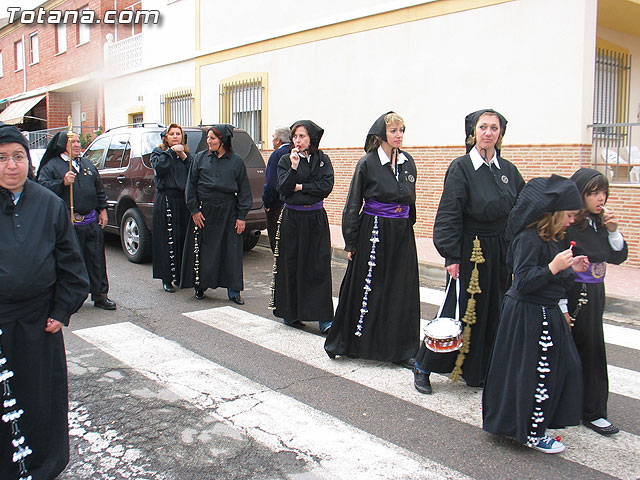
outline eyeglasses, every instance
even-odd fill
[[[16,154],[11,156],[11,155],[8,156],[4,155],[0,155],[0,164],[4,164],[8,163],[9,159],[13,159],[13,161],[17,164],[25,163],[29,160],[26,154],[18,153]]]

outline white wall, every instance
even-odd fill
[[[218,120],[217,91],[221,79],[243,72],[269,72],[269,130],[277,124],[289,124],[300,118],[310,118],[326,129],[322,144],[326,147],[361,147],[370,124],[383,112],[393,108],[404,117],[407,124],[406,145],[458,145],[464,140],[464,115],[479,108],[492,107],[504,114],[509,121],[506,144],[590,143],[590,135],[586,127],[591,120],[596,19],[596,0],[518,0],[513,2],[305,44],[207,66],[201,70],[202,90],[202,116],[205,123]],[[342,4],[336,0],[333,9]],[[272,6],[266,1],[263,8]]]
[[[160,95],[174,89],[181,88],[194,88],[195,61],[191,60],[155,69],[145,70],[129,75],[105,80],[104,88],[105,98],[105,120],[106,128],[111,128],[128,123],[128,112],[130,108],[141,107],[144,111],[144,122],[161,122],[160,107]],[[143,97],[142,103],[138,99],[139,95]],[[195,124],[200,119],[194,119]]]

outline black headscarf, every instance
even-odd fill
[[[575,182],[581,194],[585,193],[584,191],[587,184],[594,178],[600,175],[605,176],[597,170],[588,168],[581,168],[574,173],[570,178],[571,180]]]
[[[294,123],[291,127],[291,142],[293,145],[293,141],[292,137],[295,132],[295,127],[300,125],[304,127],[307,131],[309,135],[310,139],[310,143],[311,147],[316,150],[319,148],[319,144],[324,132],[324,130],[320,127],[310,120],[299,120]]]
[[[24,135],[14,126],[5,124],[0,121],[0,144],[11,143],[17,143],[23,146],[26,152],[29,163],[28,174],[28,178],[34,179],[31,167],[31,161],[28,142]],[[7,189],[0,187],[0,209],[7,213],[12,213],[14,206],[12,193]]]
[[[465,137],[466,153],[469,153],[476,143],[470,144],[466,143],[469,137],[474,135],[476,125],[479,119],[483,114],[487,113],[496,115],[499,120],[501,129],[500,136],[504,136],[506,130],[507,122],[506,118],[504,117],[498,112],[492,109],[484,109],[468,114],[465,118]],[[496,149],[499,153],[499,149]]]
[[[225,151],[230,153],[232,151],[231,142],[231,138],[233,137],[233,133],[234,129],[233,125],[227,124],[215,124],[211,126],[219,131],[222,137],[221,136],[220,140],[225,150]]]
[[[547,213],[556,211],[575,210],[580,210],[583,205],[582,198],[575,183],[567,178],[555,175],[548,177],[540,177],[531,179],[520,192],[516,203],[510,213],[508,221],[509,232],[513,238],[530,224],[539,220]]]
[[[366,137],[364,146],[365,152],[369,152],[375,140],[375,137],[378,137],[387,142],[386,131],[386,124],[385,120],[386,116],[390,114],[396,112],[390,111],[378,117],[369,130]]]
[[[46,150],[41,159],[37,174],[38,176],[44,165],[50,160],[55,157],[59,156],[67,151],[68,135],[66,131],[62,131],[55,134],[48,144]]]

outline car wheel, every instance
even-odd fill
[[[246,251],[253,249],[257,244],[260,238],[260,232],[258,231],[257,235],[252,232],[245,231],[243,234],[243,250]]]
[[[123,251],[128,260],[134,263],[143,263],[149,260],[151,256],[151,236],[149,231],[145,224],[142,216],[137,208],[130,208],[124,213],[120,226],[120,238]]]

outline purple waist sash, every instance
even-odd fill
[[[598,283],[603,283],[606,272],[606,262],[598,262],[590,264],[586,272],[575,272],[575,281],[582,283],[589,283],[593,284]]]
[[[363,213],[374,216],[379,216],[387,218],[409,218],[409,205],[406,205],[394,203],[383,203],[372,198],[366,200],[363,209]]]
[[[323,208],[323,202],[321,199],[321,201],[308,205],[295,205],[286,203],[284,204],[287,208],[299,211],[305,211],[318,210]]]
[[[97,211],[93,210],[85,215],[74,213],[73,220],[73,224],[81,226],[83,225],[87,225],[96,221],[97,217]]]

